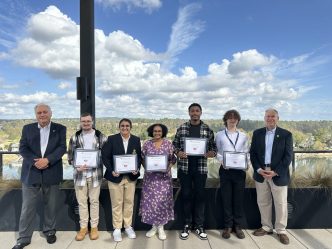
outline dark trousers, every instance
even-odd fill
[[[193,222],[195,227],[203,226],[204,222],[205,200],[205,186],[207,175],[205,174],[201,174],[195,170],[195,172],[191,171],[187,174],[185,174],[180,169],[178,173],[179,177],[181,186],[181,193],[183,204],[183,211],[185,219],[185,224],[191,225]]]
[[[55,234],[56,214],[56,204],[58,200],[59,186],[55,185],[35,184],[31,186],[26,185],[22,182],[22,206],[20,219],[19,224],[19,231],[18,242],[25,243],[30,243],[31,239],[35,226],[35,219],[36,215],[37,203],[39,200],[39,194],[42,194],[43,209],[44,215],[43,232],[49,234]]]
[[[233,169],[226,170],[221,167],[219,171],[220,179],[220,185],[221,195],[224,213],[224,228],[242,227],[244,216],[243,208],[244,192],[245,184],[246,172],[239,170],[231,170]]]

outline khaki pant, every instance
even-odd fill
[[[96,187],[93,187],[92,184],[91,178],[87,178],[86,185],[84,186],[75,186],[75,191],[77,200],[79,204],[80,226],[82,228],[84,228],[88,226],[89,216],[88,203],[88,199],[89,197],[90,207],[90,223],[91,227],[97,227],[99,222],[99,204],[100,186]]]
[[[287,200],[288,186],[278,186],[274,184],[272,179],[268,180],[265,179],[263,183],[255,182],[256,189],[257,193],[257,202],[260,210],[261,218],[262,228],[267,231],[273,231],[272,216],[272,196],[274,201],[276,219],[275,220],[275,229],[278,234],[285,234],[286,230],[288,215]]]
[[[134,201],[134,197],[136,185],[136,181],[130,181],[127,177],[123,177],[122,181],[119,183],[113,183],[109,181],[108,184],[110,195],[112,207],[112,220],[114,229],[121,229],[123,224],[125,228],[132,226],[132,221]]]

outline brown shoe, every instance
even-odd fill
[[[91,240],[95,240],[99,238],[98,228],[96,227],[92,227],[89,235],[90,239]]]
[[[79,232],[77,234],[75,238],[76,241],[82,241],[85,237],[88,232],[88,228],[87,227],[85,228],[81,228]]]
[[[232,230],[231,228],[225,228],[222,233],[222,237],[225,239],[229,239],[230,238],[230,234]]]
[[[279,239],[282,244],[288,245],[289,243],[289,239],[287,235],[285,234],[278,234]]]
[[[263,236],[269,234],[273,234],[273,231],[265,231],[262,227],[258,229],[253,232],[253,235],[256,236]]]
[[[236,236],[240,239],[244,239],[245,238],[245,234],[244,233],[240,227],[235,227],[234,231],[235,231]]]

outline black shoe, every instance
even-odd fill
[[[245,238],[245,234],[244,233],[240,227],[235,227],[234,231],[235,231],[236,236],[240,239],[244,239]]]
[[[181,233],[180,234],[180,239],[184,240],[188,239],[190,231],[191,230],[189,225],[185,225]]]
[[[222,237],[225,239],[229,239],[230,238],[232,229],[230,228],[225,228],[222,233]]]
[[[207,240],[207,234],[202,226],[198,227],[195,229],[196,234],[198,235],[201,240]]]
[[[31,243],[23,243],[19,242],[11,249],[22,249],[26,246],[30,244]]]
[[[46,237],[47,243],[52,244],[56,242],[56,238],[57,239],[55,234],[46,234]]]

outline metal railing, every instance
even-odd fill
[[[332,153],[332,150],[323,150],[301,151],[295,150],[293,153],[293,157],[291,167],[292,165],[292,171],[295,172],[296,166],[295,154],[327,154]],[[17,151],[14,152],[10,151],[0,151],[0,179],[2,179],[3,173],[3,155],[10,154],[15,154],[19,155],[19,152]]]

